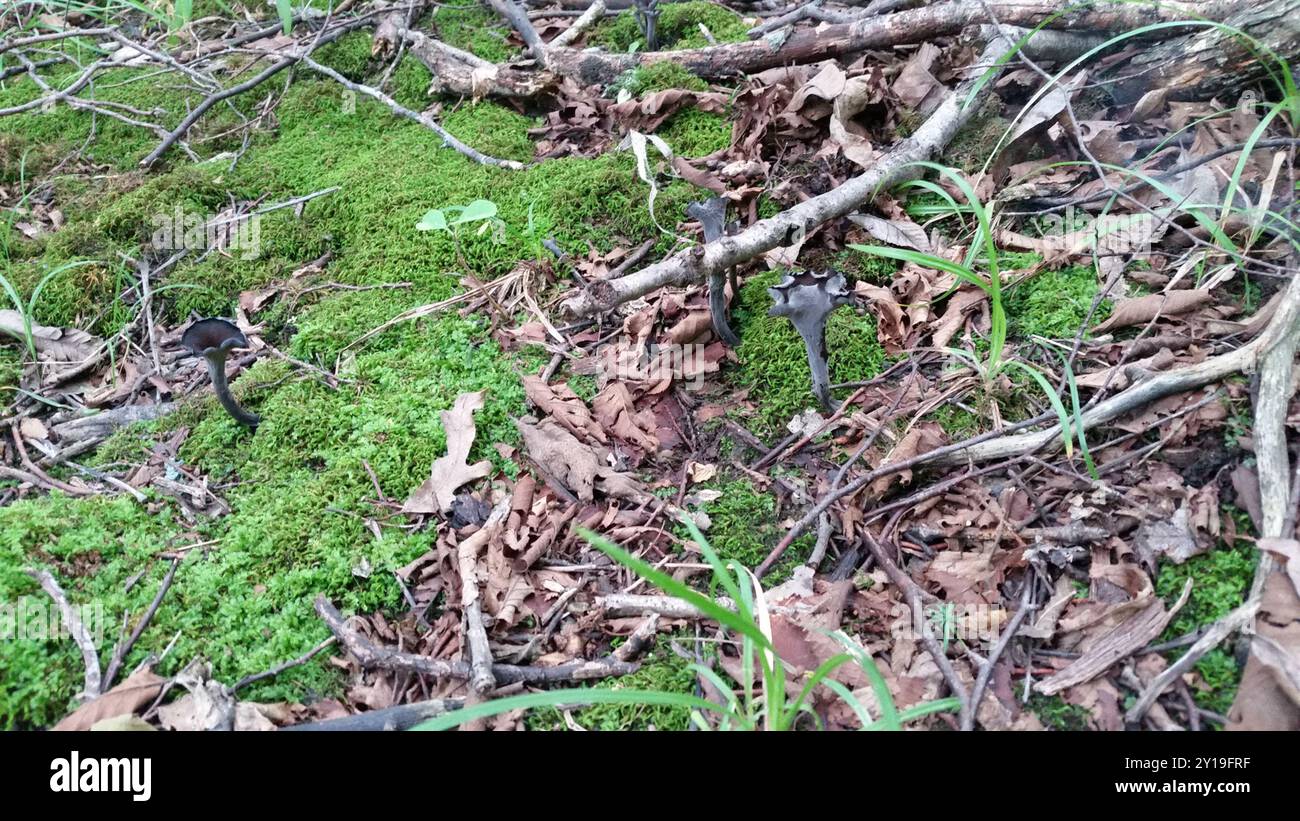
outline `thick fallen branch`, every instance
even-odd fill
[[[745,262],[782,245],[790,244],[825,222],[843,217],[874,197],[883,188],[920,175],[925,170],[916,163],[938,155],[979,106],[977,99],[965,104],[982,67],[990,66],[1010,51],[1010,43],[998,37],[989,44],[969,71],[975,75],[957,86],[911,137],[900,142],[871,168],[830,191],[807,200],[771,218],[759,221],[741,232],[681,252],[631,274],[615,279],[593,282],[588,289],[566,301],[564,307],[579,317],[606,310],[665,286],[690,284]],[[1036,49],[1072,52],[1087,40],[1043,31],[1030,42]],[[992,84],[986,84],[980,93],[987,93]]]
[[[659,51],[636,54],[614,54],[588,50],[549,49],[549,68],[591,85],[612,83],[627,70],[657,62],[672,61],[705,78],[724,78],[780,66],[826,59],[854,52],[923,42],[960,33],[965,27],[990,22],[989,10],[1004,24],[1034,27],[1055,14],[1048,27],[1079,32],[1123,32],[1153,23],[1180,21],[1193,18],[1222,19],[1241,4],[1229,2],[1140,4],[1118,3],[1075,8],[1067,14],[1060,14],[1067,5],[1053,0],[1009,0],[985,3],[955,0],[882,16],[873,16],[819,29],[800,27],[776,45],[767,38],[682,51]]]
[[[462,708],[465,702],[460,699],[433,699],[433,700],[411,703],[318,722],[291,725],[279,728],[283,731],[357,731],[362,732],[407,730],[423,722]]]
[[[1236,373],[1254,371],[1264,356],[1295,330],[1300,320],[1300,277],[1293,276],[1268,325],[1258,337],[1234,351],[1211,358],[1185,368],[1162,372],[1096,405],[1082,415],[1082,428],[1087,431],[1164,397],[1219,381]],[[1042,431],[1005,437],[975,444],[954,453],[950,452],[929,461],[942,465],[1007,458],[1061,445],[1059,424]],[[1284,477],[1279,490],[1284,497],[1287,492],[1287,482]],[[1282,476],[1286,476],[1284,448],[1281,456]],[[1281,394],[1281,382],[1272,393]],[[1285,510],[1284,500],[1278,509]]]
[[[471,664],[465,662],[440,660],[379,647],[350,628],[340,613],[323,595],[316,599],[315,608],[318,614],[354,658],[366,669],[380,669],[468,681],[472,674]],[[559,683],[626,675],[639,670],[639,664],[617,660],[614,656],[598,659],[548,667],[522,666],[493,664],[491,670],[499,687],[518,682],[533,683]]]
[[[497,65],[447,45],[418,31],[402,28],[397,32],[408,45],[409,51],[434,74],[430,92],[479,98],[490,95],[512,98],[531,98],[556,86],[559,77],[547,70],[527,70],[506,65]]]

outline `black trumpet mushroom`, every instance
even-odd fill
[[[713,331],[730,347],[737,347],[740,343],[739,338],[729,325],[727,312],[724,271],[709,275],[708,296]],[[703,201],[690,203],[687,208],[687,215],[699,221],[702,227],[705,241],[712,242],[723,236],[726,230],[726,214],[728,201],[720,196]],[[733,273],[733,290],[735,289],[734,268]]]
[[[243,409],[230,393],[225,367],[227,356],[232,349],[249,347],[246,337],[236,325],[227,320],[219,318],[206,318],[194,322],[182,335],[181,344],[190,354],[204,358],[216,396],[227,413],[238,422],[255,429],[260,422],[260,417]]]
[[[824,332],[827,320],[832,310],[852,300],[844,276],[836,272],[830,271],[822,273],[806,272],[789,275],[768,291],[774,300],[769,316],[786,316],[802,337],[806,350],[812,377],[812,391],[826,411],[834,411],[837,405],[831,396],[827,357]]]

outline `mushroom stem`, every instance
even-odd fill
[[[803,327],[798,328],[800,335],[804,342],[811,374],[811,392],[819,401],[825,410],[832,413],[838,409],[838,402],[832,398],[830,386],[828,363],[824,335],[824,325],[814,330]]]
[[[739,338],[729,325],[725,291],[726,281],[726,271],[717,271],[708,277],[708,298],[712,327],[716,335],[727,345],[734,348],[740,344]],[[705,242],[712,242],[723,236],[726,230],[725,224],[727,204],[726,198],[716,197],[705,201],[690,204],[687,209],[687,215],[700,221]],[[731,278],[734,292],[735,284],[734,269],[731,269]]]
[[[260,417],[242,408],[231,394],[226,375],[224,351],[219,355],[213,354],[204,356],[208,371],[214,391],[220,403],[230,416],[240,423],[251,428],[256,428],[260,422]]]

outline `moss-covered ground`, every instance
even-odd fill
[[[660,50],[676,50],[705,47],[710,44],[698,27],[705,26],[718,43],[738,42],[746,39],[746,32],[749,28],[735,12],[713,3],[691,0],[687,2],[667,4],[660,6],[657,27]],[[644,51],[644,38],[632,10],[627,10],[596,25],[587,38],[590,45],[596,45],[610,51],[625,52],[632,50]]]
[[[127,662],[128,669],[176,638],[161,670],[171,672],[201,653],[227,683],[299,656],[328,634],[311,609],[314,595],[324,593],[348,611],[398,608],[402,598],[391,572],[431,547],[431,532],[410,533],[376,504],[370,469],[387,497],[402,500],[421,482],[446,443],[438,415],[462,391],[485,390],[472,459],[489,458],[509,474],[518,468],[500,458],[492,444],[517,440],[510,419],[526,412],[519,373],[537,370],[546,358],[535,353],[505,354],[489,339],[486,321],[449,314],[400,325],[339,356],[359,336],[409,308],[453,295],[465,273],[485,281],[506,272],[548,237],[582,254],[661,238],[665,252],[673,239],[656,229],[647,209],[647,191],[627,154],[549,161],[515,173],[481,166],[442,146],[440,138],[364,99],[348,100],[337,86],[309,75],[296,77],[276,110],[276,127],[258,132],[231,171],[236,139],[190,142],[206,162],[194,163],[174,151],[150,174],[134,166],[155,143],[155,135],[101,121],[88,157],[109,173],[58,175],[54,195],[67,224],[32,242],[7,229],[1,272],[25,296],[51,271],[78,262],[49,281],[34,306],[36,321],[110,333],[129,321],[132,308],[119,300],[134,276],[117,252],[137,254],[154,232],[153,217],[180,210],[210,219],[235,199],[274,202],[336,186],[338,191],[262,218],[257,258],[213,254],[201,262],[182,261],[165,276],[167,321],[179,324],[194,312],[231,316],[240,292],[282,279],[328,250],[333,255],[322,280],[354,287],[403,283],[394,289],[322,289],[262,313],[266,338],[297,359],[338,371],[345,380],[332,389],[308,372],[267,356],[233,381],[235,395],[264,418],[255,434],[234,424],[210,397],[195,398],[166,420],[121,431],[88,460],[102,466],[143,462],[152,443],[188,428],[178,459],[227,501],[229,515],[187,522],[173,501],[150,491],[150,499],[33,496],[0,508],[0,602],[45,599],[23,568],[42,565],[56,572],[72,601],[102,607],[106,654],[126,613],[137,619],[156,592],[167,565],[157,554],[187,544],[210,543],[187,553],[171,591]],[[46,726],[66,713],[81,681],[81,658],[67,641],[0,641],[0,726]],[[5,181],[20,185],[51,168],[86,140],[88,116],[60,108],[0,119]],[[494,104],[447,102],[441,118],[449,130],[483,151],[506,159],[532,160],[531,119]],[[499,206],[503,230],[458,236],[414,230],[425,210],[488,197]],[[297,700],[338,693],[340,674],[322,658],[250,688],[248,698]],[[140,108],[162,107],[177,116],[195,102],[157,82],[131,82],[133,69],[110,73],[118,98]],[[370,62],[367,35],[347,37],[324,50],[321,59],[351,77],[372,79],[383,66]],[[444,7],[435,18],[452,40],[491,59],[497,39],[477,20],[456,18]],[[421,108],[428,72],[408,58],[394,74],[395,95]],[[660,191],[657,214],[680,214],[692,192],[680,182]],[[29,82],[0,87],[0,106],[21,103],[38,93]],[[16,350],[0,347],[0,374],[11,391],[18,375]],[[215,122],[195,134],[220,132]],[[381,523],[377,539],[366,519]]]

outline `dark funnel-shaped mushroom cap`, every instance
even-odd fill
[[[185,331],[181,339],[181,345],[190,353],[197,356],[208,356],[218,351],[224,353],[232,349],[248,347],[248,341],[236,325],[227,320],[219,318],[208,318],[196,321]]]

